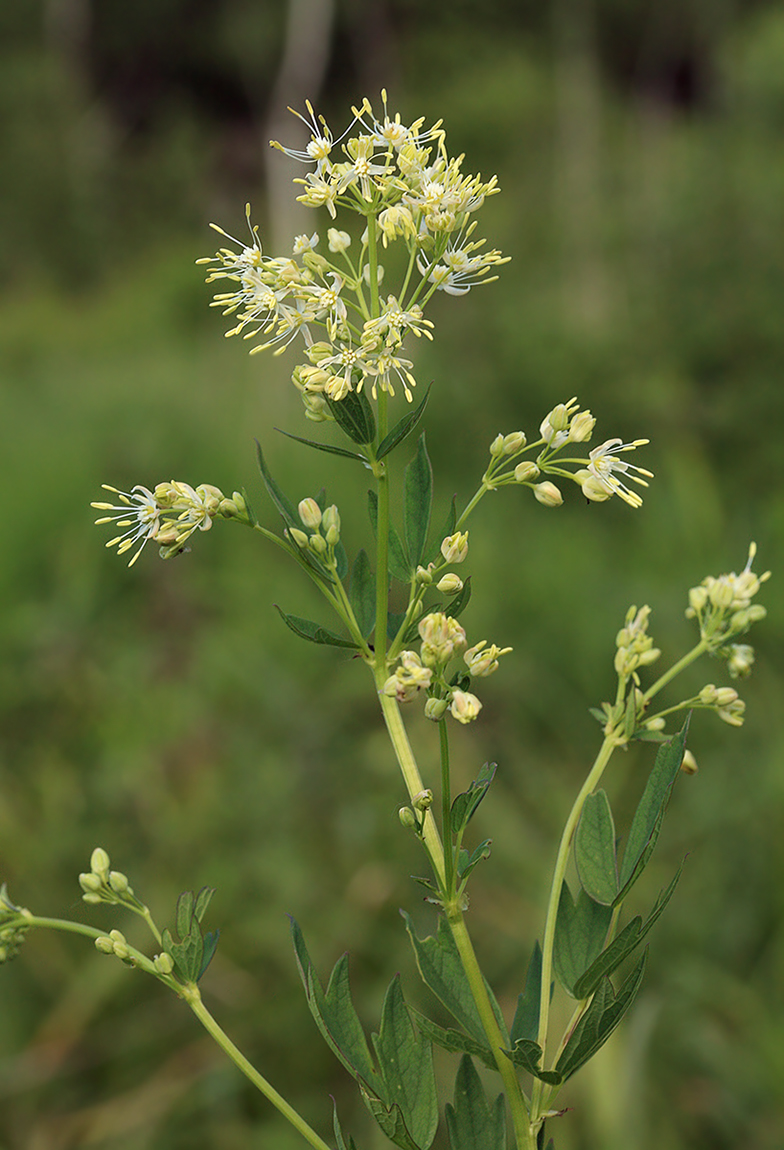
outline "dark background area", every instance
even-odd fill
[[[255,470],[252,436],[261,438],[275,473],[296,500],[327,486],[350,551],[368,543],[363,491],[351,469],[281,438],[274,427],[309,434],[289,378],[294,356],[249,358],[241,341],[227,341],[195,260],[217,246],[210,220],[239,236],[249,200],[267,252],[288,252],[292,235],[329,224],[291,204],[291,169],[267,140],[297,141],[299,123],[284,110],[309,98],[338,134],[361,98],[386,89],[405,119],[444,117],[451,153],[466,152],[466,171],[497,172],[503,191],[483,208],[479,232],[513,258],[495,285],[432,305],[436,342],[417,349],[419,381],[435,380],[427,424],[440,507],[473,491],[496,432],[533,432],[548,409],[575,394],[599,418],[599,436],[650,437],[642,462],[657,474],[642,507],[585,505],[575,488],[556,512],[511,489],[494,496],[472,528],[470,633],[515,649],[484,689],[481,721],[453,737],[456,779],[466,783],[486,758],[499,761],[498,780],[476,823],[495,851],[474,882],[470,924],[486,969],[510,1017],[542,916],[557,834],[600,740],[587,709],[613,694],[612,642],[629,604],[651,603],[655,641],[672,661],[694,641],[683,611],[689,586],[741,565],[755,538],[769,617],[752,636],[758,655],[742,731],[697,714],[690,737],[700,773],[679,783],[657,853],[636,897],[643,912],[689,852],[678,893],[653,934],[646,984],[626,1025],[561,1095],[572,1112],[551,1130],[560,1150],[779,1150],[784,1143],[782,638],[784,361],[784,13],[778,3],[723,0],[458,0],[447,7],[414,0],[252,0],[6,0],[0,9],[0,474],[6,494],[0,524],[0,876],[22,906],[135,932],[108,909],[82,907],[76,878],[100,843],[164,924],[182,888],[216,886],[209,922],[223,929],[220,949],[202,988],[226,1030],[327,1137],[333,1096],[362,1150],[385,1146],[311,1022],[295,970],[285,914],[296,915],[323,972],[350,949],[356,1002],[369,1031],[376,1026],[384,987],[399,969],[410,999],[425,1004],[397,908],[411,909],[425,933],[435,922],[412,881],[423,865],[396,817],[404,794],[360,663],[296,641],[271,607],[329,620],[274,550],[228,524],[196,538],[191,555],[162,564],[151,549],[129,573],[91,523],[101,481],[123,488],[173,478],[247,488],[264,523],[276,525]],[[210,1044],[182,1004],[77,938],[35,935],[0,974],[0,1145],[4,1150],[293,1149],[301,1143]],[[652,757],[641,747],[614,762],[608,785],[618,810],[632,810]],[[411,718],[426,772],[435,762],[435,728]],[[725,679],[716,664],[694,671],[683,692]],[[437,1063],[448,1092],[455,1067],[446,1056]]]

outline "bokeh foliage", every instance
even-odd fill
[[[784,1139],[784,948],[782,866],[784,619],[777,592],[784,554],[784,489],[780,477],[784,423],[784,20],[776,4],[621,4],[620,0],[456,3],[447,18],[412,0],[336,5],[320,90],[286,91],[285,101],[315,100],[337,128],[348,103],[387,85],[405,113],[445,117],[452,150],[467,152],[467,170],[497,171],[503,191],[483,212],[489,241],[514,257],[499,283],[436,309],[436,343],[419,351],[418,378],[435,380],[427,430],[440,500],[470,491],[497,430],[533,429],[552,404],[577,394],[611,434],[651,437],[645,461],[657,474],[643,508],[586,506],[575,491],[559,511],[546,511],[513,490],[497,494],[472,530],[470,634],[516,648],[486,691],[482,720],[455,740],[455,773],[465,783],[487,757],[500,767],[481,817],[493,821],[494,856],[474,889],[472,914],[488,972],[511,1009],[541,917],[555,836],[599,738],[587,711],[612,690],[612,639],[630,602],[652,604],[656,643],[676,655],[689,640],[684,591],[704,575],[742,566],[750,538],[773,573],[742,732],[697,715],[690,740],[702,770],[679,784],[643,899],[650,901],[691,851],[677,894],[654,933],[646,983],[630,1022],[563,1098],[575,1110],[554,1133],[559,1150],[723,1150],[742,1145],[778,1150]],[[264,231],[282,226],[268,191],[264,129],[278,109],[287,10],[280,4],[179,0],[142,4],[8,0],[0,14],[0,256],[6,269],[0,304],[0,390],[4,513],[0,520],[0,872],[15,899],[42,914],[82,914],[76,878],[99,843],[163,920],[182,889],[216,886],[209,925],[222,926],[222,944],[203,986],[229,1031],[326,1134],[331,1092],[362,1147],[377,1145],[305,1010],[284,914],[296,913],[322,970],[349,948],[360,1014],[375,1026],[383,987],[398,968],[413,999],[420,992],[397,907],[411,909],[425,933],[434,923],[409,875],[421,866],[395,815],[403,794],[359,663],[294,641],[271,607],[314,616],[321,606],[274,553],[229,524],[197,537],[192,554],[162,565],[151,551],[128,573],[92,526],[88,505],[103,480],[121,486],[173,478],[247,488],[260,517],[275,523],[254,468],[254,434],[296,499],[327,485],[353,549],[365,542],[364,495],[350,469],[282,439],[272,429],[304,430],[284,359],[246,358],[243,344],[227,342],[192,260],[214,248],[209,218],[239,235],[248,198]],[[211,1048],[179,1004],[79,940],[32,936],[18,960],[0,972],[0,1145],[10,1150],[293,1147],[298,1144]],[[650,762],[641,749],[615,768],[613,806],[632,808]],[[421,722],[414,736],[433,746],[434,731]]]

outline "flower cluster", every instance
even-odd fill
[[[590,441],[596,421],[589,410],[580,410],[575,397],[564,403],[558,404],[546,416],[540,426],[538,439],[529,443],[524,432],[518,431],[496,437],[490,446],[491,462],[482,480],[487,490],[508,484],[527,485],[541,504],[550,507],[560,506],[564,500],[559,487],[550,479],[540,478],[547,475],[576,482],[587,499],[598,503],[617,495],[632,507],[637,508],[643,503],[639,493],[628,485],[629,481],[644,487],[652,476],[651,472],[628,462],[624,454],[648,443],[648,439],[638,439],[625,443],[619,438],[611,438],[590,451],[588,457],[567,457],[561,454],[569,445]],[[521,460],[513,469],[505,470],[511,462],[525,453],[537,451],[535,458]],[[576,465],[576,470],[566,469],[565,464]]]
[[[93,508],[109,513],[95,520],[96,524],[114,523],[122,532],[107,542],[106,547],[117,545],[119,556],[139,545],[130,560],[129,567],[135,563],[147,542],[153,540],[159,544],[161,557],[168,558],[182,551],[187,540],[196,530],[209,530],[215,517],[236,518],[246,523],[250,522],[244,497],[236,491],[229,500],[216,486],[205,484],[195,488],[181,481],[159,483],[153,491],[141,485],[134,486],[130,492],[124,492],[104,483],[103,488],[118,496],[119,503],[91,502]]]
[[[512,648],[500,648],[483,640],[468,649],[465,631],[455,618],[440,612],[433,612],[420,619],[418,630],[421,641],[420,652],[406,651],[400,652],[398,669],[384,683],[383,692],[401,702],[411,701],[420,691],[425,690],[429,696],[425,709],[426,716],[435,721],[440,720],[448,709],[456,720],[464,724],[476,719],[482,707],[480,700],[465,688],[469,677],[487,677],[498,668],[499,657],[510,652]],[[447,667],[454,658],[461,655],[469,673],[457,674],[448,682],[446,678]]]
[[[470,218],[498,188],[495,180],[462,173],[462,156],[449,158],[440,122],[426,129],[423,118],[404,125],[399,114],[390,116],[383,92],[383,116],[377,119],[368,100],[353,110],[354,119],[338,140],[308,102],[306,116],[298,115],[310,132],[310,142],[300,151],[271,143],[288,156],[313,168],[296,182],[305,189],[297,200],[312,208],[326,207],[333,221],[341,208],[358,214],[367,222],[354,257],[351,233],[332,227],[326,232],[330,258],[315,252],[320,240],[318,233],[296,237],[291,256],[267,256],[246,207],[250,239],[245,244],[212,225],[240,250],[224,247],[200,262],[212,265],[206,282],[229,281],[230,289],[215,296],[212,304],[237,320],[227,334],[257,341],[253,353],[277,346],[276,354],[301,335],[307,361],[297,365],[291,378],[303,397],[307,417],[316,421],[330,418],[329,405],[365,388],[376,397],[379,389],[393,395],[398,384],[410,402],[415,380],[402,346],[407,335],[431,337],[432,323],[424,318],[422,311],[435,290],[458,296],[497,277],[488,274],[506,261],[500,252],[484,250],[485,241],[473,238],[476,222]],[[406,271],[399,290],[382,300],[378,292],[385,270],[378,262],[379,239],[383,249],[400,240],[407,250]]]
[[[749,676],[754,660],[754,651],[750,645],[732,641],[747,632],[751,625],[766,616],[766,609],[760,604],[752,602],[762,584],[770,578],[770,570],[758,576],[751,569],[756,553],[756,544],[751,543],[746,565],[740,574],[733,572],[716,577],[707,576],[700,585],[690,589],[686,617],[698,619],[701,638],[711,652],[727,660],[730,675],[735,679]]]
[[[135,908],[142,905],[137,900],[125,874],[110,869],[110,859],[104,848],[96,847],[92,852],[89,872],[79,874],[79,883],[82,889],[84,902],[91,904],[105,903],[131,905]]]
[[[299,548],[309,550],[321,558],[334,559],[334,550],[339,542],[341,522],[339,512],[335,504],[323,509],[315,499],[308,498],[301,501],[298,506],[298,514],[307,532],[293,527],[286,529],[285,534]]]

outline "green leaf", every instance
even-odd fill
[[[451,1053],[464,1053],[477,1057],[490,1069],[497,1070],[497,1065],[490,1049],[486,1043],[481,1043],[464,1033],[451,1028],[445,1028],[438,1025],[415,1009],[411,1008],[418,1028],[432,1043]]]
[[[343,581],[348,573],[348,559],[343,543],[339,540],[334,549],[334,554],[336,565],[336,573],[338,580]]]
[[[608,798],[604,789],[586,797],[575,839],[575,860],[580,881],[584,890],[594,901],[612,907],[618,892],[618,876],[616,856],[616,839],[614,822]]]
[[[412,432],[421,419],[428,401],[431,385],[429,385],[422,400],[414,411],[403,417],[384,438],[379,445],[376,454],[376,459],[381,460],[388,454]]]
[[[504,1097],[500,1094],[491,1106],[488,1102],[479,1076],[470,1058],[466,1054],[461,1060],[455,1080],[454,1105],[446,1104],[445,1113],[451,1150],[506,1150],[506,1118]]]
[[[493,763],[485,763],[480,770],[477,777],[470,785],[468,791],[458,794],[453,801],[451,808],[451,827],[453,835],[458,835],[463,832],[483,799],[495,775],[497,764]]]
[[[194,896],[193,891],[185,891],[180,894],[178,899],[176,911],[176,926],[179,937],[183,940],[187,937],[191,930],[194,910]]]
[[[366,465],[368,464],[367,457],[359,453],[350,451],[343,448],[327,444],[321,443],[290,433],[278,428],[275,428],[279,433],[295,441],[326,453],[341,456],[360,461]]]
[[[364,1100],[368,1108],[386,1137],[402,1150],[420,1150],[408,1131],[401,1110],[397,1105],[389,1106],[369,1092],[360,1084],[360,1089]]]
[[[388,559],[389,573],[395,578],[404,583],[409,583],[413,572],[406,556],[400,538],[390,522],[388,538]],[[374,536],[377,537],[378,499],[375,491],[368,490],[368,505],[370,518]]]
[[[422,560],[422,564],[426,566],[430,562],[436,559],[440,554],[441,544],[445,538],[454,534],[457,519],[456,506],[456,496],[453,496],[447,515],[440,530],[433,539]]]
[[[569,1040],[556,1065],[556,1069],[565,1081],[594,1055],[608,1039],[632,1003],[640,987],[644,973],[647,951],[644,951],[635,967],[616,994],[609,978],[603,979],[587,1009],[576,1025]]]
[[[655,763],[633,818],[620,870],[619,884],[620,888],[615,898],[616,905],[624,898],[647,864],[654,848],[672,791],[682,763],[689,723],[688,716],[682,730],[668,742],[661,745],[656,757]]]
[[[467,606],[470,600],[472,591],[471,576],[468,576],[464,582],[461,589],[444,608],[444,614],[449,617],[458,618],[463,612]]]
[[[176,911],[176,925],[179,941],[174,940],[168,928],[162,932],[162,942],[164,950],[170,955],[179,972],[187,981],[198,982],[209,965],[216,950],[219,938],[220,931],[209,932],[202,938],[200,923],[214,892],[214,888],[204,886],[195,898],[192,891],[182,892],[178,899]]]
[[[542,967],[542,953],[540,945],[537,940],[530,960],[523,992],[518,997],[518,1002],[510,1033],[511,1042],[515,1043],[523,1038],[534,1042],[538,1034],[540,1011]]]
[[[562,1074],[557,1071],[548,1071],[540,1069],[539,1065],[543,1053],[541,1047],[534,1041],[526,1039],[518,1039],[512,1050],[504,1052],[516,1066],[520,1067],[532,1076],[552,1085],[559,1085],[563,1080]]]
[[[598,956],[604,944],[612,915],[612,908],[594,902],[581,888],[575,903],[568,885],[564,879],[561,890],[556,922],[554,953],[555,971],[560,982],[572,997],[576,997],[574,986]]]
[[[204,915],[215,892],[215,888],[206,886],[201,889],[196,897],[193,912],[193,914],[199,923],[203,920]]]
[[[201,963],[195,980],[198,982],[210,964],[216,951],[220,936],[220,929],[214,931],[208,932],[203,936],[203,951]]]
[[[364,1032],[352,1002],[348,978],[348,957],[344,955],[336,962],[325,994],[312,966],[301,930],[292,917],[291,930],[299,971],[305,990],[309,1007],[322,1036],[349,1073],[377,1097],[383,1097],[383,1083],[374,1067]]]
[[[281,490],[273,478],[266,464],[260,443],[256,439],[257,459],[259,468],[268,493],[282,516],[288,527],[301,527],[300,521],[294,506]]]
[[[415,569],[419,565],[425,550],[430,521],[432,498],[433,475],[423,432],[419,439],[417,453],[405,469],[404,533],[411,567]]]
[[[579,1000],[590,996],[604,977],[612,973],[637,947],[658,919],[673,895],[683,868],[683,863],[667,888],[662,891],[645,921],[638,915],[630,921],[614,941],[601,953],[575,985],[575,995]]]
[[[436,937],[430,936],[421,941],[417,936],[409,915],[401,911],[413,946],[418,967],[423,980],[465,1031],[484,1047],[488,1042],[472,994],[447,922],[443,917],[439,918]],[[503,1039],[509,1045],[508,1035],[503,1017],[490,987],[485,983]]]
[[[457,869],[458,877],[461,881],[468,878],[474,869],[480,862],[485,860],[490,857],[492,843],[492,839],[486,839],[476,847],[470,855],[468,851],[461,849]]]
[[[392,980],[385,997],[379,1034],[372,1036],[381,1075],[386,1085],[386,1096],[390,1103],[399,1107],[407,1131],[415,1145],[423,1150],[427,1150],[434,1138],[438,1122],[438,1107],[431,1044],[415,1031],[403,998],[399,975]]]
[[[352,569],[349,593],[349,600],[361,633],[365,638],[372,632],[375,621],[375,582],[367,554],[364,549],[360,549],[356,556]]]
[[[358,649],[357,644],[352,640],[342,638],[327,628],[306,619],[285,613],[276,603],[275,608],[288,627],[296,634],[302,638],[319,645],[327,645],[354,650]]]
[[[336,1105],[333,1098],[333,1128],[336,1140],[337,1150],[356,1150],[356,1144],[350,1134],[347,1142],[344,1135],[339,1120]]]
[[[366,445],[371,443],[375,437],[376,431],[375,419],[372,407],[363,390],[362,392],[350,392],[341,400],[337,401],[325,394],[324,397],[337,424],[351,440],[359,445]]]

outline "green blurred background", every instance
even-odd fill
[[[276,523],[255,471],[252,436],[262,439],[274,471],[296,500],[324,485],[340,506],[349,550],[367,542],[364,493],[353,469],[276,436],[274,426],[308,434],[289,377],[293,358],[247,357],[243,343],[227,340],[194,260],[216,247],[210,219],[241,235],[246,199],[273,253],[326,221],[290,209],[290,169],[265,141],[298,136],[285,108],[310,98],[338,130],[350,104],[385,87],[405,117],[445,118],[452,153],[465,152],[467,171],[497,172],[503,192],[483,208],[480,233],[513,257],[496,285],[433,305],[437,341],[419,351],[418,378],[435,382],[427,426],[440,503],[471,492],[496,432],[535,428],[548,408],[574,394],[599,417],[600,436],[651,437],[643,461],[657,473],[642,508],[588,505],[573,492],[557,513],[510,489],[493,498],[472,530],[470,633],[516,649],[484,690],[482,721],[454,736],[455,775],[465,783],[486,757],[499,761],[499,777],[476,826],[494,837],[494,856],[475,880],[470,920],[488,973],[510,1013],[541,918],[556,835],[600,736],[586,709],[613,693],[613,636],[630,603],[653,605],[653,636],[671,659],[693,641],[683,614],[687,587],[740,565],[756,538],[770,619],[751,637],[759,653],[741,732],[698,714],[690,740],[701,771],[679,783],[658,851],[637,897],[643,910],[689,851],[678,894],[653,934],[647,983],[630,1018],[602,1055],[562,1093],[572,1112],[551,1130],[559,1150],[779,1150],[784,1146],[784,1018],[782,641],[784,358],[784,11],[770,0],[455,0],[449,7],[415,0],[5,0],[0,8],[0,465],[5,501],[0,523],[0,873],[15,900],[42,914],[83,915],[100,927],[124,926],[106,908],[83,908],[75,878],[100,843],[163,922],[183,887],[217,886],[209,917],[223,930],[220,950],[203,984],[207,1001],[239,1043],[327,1136],[331,1093],[363,1150],[385,1146],[314,1028],[295,971],[285,914],[295,914],[324,973],[349,948],[357,1003],[369,1029],[376,1025],[383,987],[399,969],[411,1000],[424,1003],[397,909],[408,907],[425,933],[435,921],[409,877],[424,865],[396,820],[402,792],[364,669],[337,653],[299,643],[281,624],[271,604],[308,616],[321,608],[276,552],[228,524],[196,538],[192,555],[162,564],[151,548],[130,573],[91,523],[100,483],[152,485],[170,477],[248,489],[263,520]],[[0,972],[0,1146],[3,1150],[292,1149],[301,1145],[161,988],[68,936],[32,935],[19,958]],[[631,809],[652,756],[639,748],[619,758],[610,786],[619,809]],[[412,716],[414,738],[431,765],[435,730]],[[718,665],[695,671],[686,689],[724,678]],[[437,1060],[445,1085],[455,1064]]]

